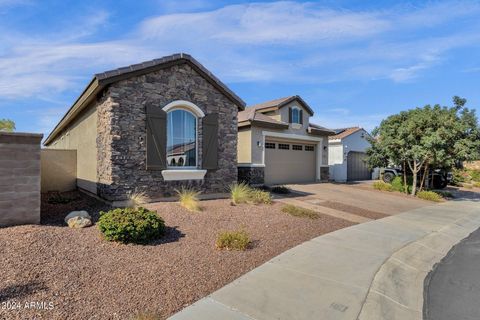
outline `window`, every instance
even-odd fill
[[[292,150],[299,150],[299,151],[303,150],[303,149],[302,145],[292,145]]]
[[[197,163],[197,119],[191,112],[181,109],[175,109],[167,113],[167,162],[170,167],[196,167]],[[173,161],[176,157],[177,161]]]
[[[305,151],[314,151],[314,146],[308,145],[306,146],[305,147]]]
[[[275,149],[275,143],[271,143],[267,142],[265,144],[265,148],[268,149]]]
[[[296,108],[292,108],[292,115],[291,120],[292,118],[292,123],[300,124],[301,122],[301,114],[300,109]]]
[[[287,150],[291,149],[290,148],[290,145],[288,144],[278,144],[278,149]]]

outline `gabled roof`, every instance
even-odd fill
[[[264,110],[266,109],[273,108],[278,109],[286,105],[291,102],[296,100],[297,101],[308,111],[311,116],[313,116],[314,112],[313,111],[310,107],[300,96],[296,95],[294,96],[290,96],[282,98],[272,100],[257,104],[250,106],[247,107],[247,109],[252,108],[258,111]]]
[[[335,131],[335,135],[329,136],[329,140],[334,140],[346,138],[348,136],[363,129],[359,127],[352,127],[348,128],[335,129],[332,131]]]
[[[241,127],[242,123],[246,125],[254,123],[277,127],[282,128],[288,128],[288,123],[282,122],[274,119],[270,117],[258,112],[253,108],[247,108],[247,109],[238,113],[238,122]]]
[[[43,145],[48,145],[82,110],[86,108],[95,97],[100,92],[108,85],[131,77],[138,76],[176,65],[187,63],[205,79],[215,87],[234,103],[242,111],[245,107],[245,102],[240,98],[223,83],[202,65],[190,55],[183,53],[178,53],[158,59],[144,62],[96,74],[88,85],[46,139]]]

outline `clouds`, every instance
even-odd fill
[[[326,84],[378,81],[386,81],[400,85],[422,80],[428,72],[452,61],[451,52],[478,47],[480,37],[480,3],[473,1],[424,2],[413,5],[405,4],[379,8],[374,6],[363,9],[324,5],[319,2],[299,2],[291,1],[244,3],[235,4],[197,0],[187,0],[180,6],[177,1],[158,1],[158,11],[143,12],[138,20],[129,20],[130,13],[114,3],[100,7],[98,3],[91,4],[91,10],[72,10],[79,15],[68,16],[70,23],[66,23],[61,11],[48,19],[58,19],[60,27],[50,32],[27,33],[0,22],[0,101],[10,101],[34,99],[48,101],[62,100],[65,93],[69,96],[68,101],[82,90],[93,74],[99,72],[178,52],[189,52],[224,81],[230,84],[252,83],[271,86],[320,88]],[[343,126],[342,121],[355,123],[360,120],[349,114],[345,105],[335,104],[337,112],[331,111],[330,116],[340,119],[337,126]],[[0,0],[0,9],[13,7],[30,1]]]

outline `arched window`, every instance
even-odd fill
[[[176,166],[176,163],[175,158],[172,158],[170,164],[170,166]]]
[[[181,167],[197,167],[197,151],[198,147],[197,142],[198,118],[203,117],[204,113],[195,105],[187,101],[174,101],[163,108],[163,110],[167,112],[167,159],[171,157],[175,157],[178,159],[176,163],[170,164],[170,166]]]
[[[300,124],[301,122],[301,114],[300,109],[296,108],[292,108],[292,123],[295,123]]]

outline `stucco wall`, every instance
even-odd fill
[[[93,193],[97,193],[97,133],[97,102],[90,106],[75,119],[72,124],[65,129],[47,148],[51,149],[76,150],[77,174],[77,185],[81,188]]]
[[[0,132],[0,226],[5,226],[21,224],[38,224],[40,221],[40,143],[43,135],[39,134],[17,133],[6,133]]]
[[[238,134],[237,157],[238,157],[237,161],[239,164],[244,163],[251,163],[252,155],[252,145],[251,130],[248,128],[244,128],[246,129],[239,128]]]
[[[144,75],[123,80],[111,85],[104,95],[105,102],[98,106],[98,163],[99,195],[107,200],[120,201],[125,200],[131,192],[142,191],[152,199],[176,195],[174,191],[182,186],[189,185],[205,193],[222,193],[227,191],[229,185],[237,181],[237,119],[238,107],[215,87],[187,64],[181,64]],[[195,104],[206,114],[215,113],[219,114],[218,139],[218,169],[207,171],[204,180],[164,181],[161,171],[146,170],[146,117],[145,108],[147,104],[161,108],[175,100],[184,100]],[[202,122],[198,121],[198,165],[202,168],[202,147],[203,141]]]
[[[303,110],[302,115],[303,113],[303,123],[300,127],[296,128],[294,128],[291,123],[289,127],[289,128],[285,130],[281,131],[286,133],[301,134],[305,135],[306,133],[306,129],[308,128],[310,115],[307,110],[300,105],[300,104],[295,101],[293,101],[279,109],[280,118],[280,122],[281,121],[288,123],[289,121],[289,107],[296,107]]]
[[[342,153],[336,153],[339,151],[334,151],[332,150],[333,142],[329,147],[331,155],[333,152],[335,154],[329,157],[330,173],[330,178],[338,182],[345,182],[347,179],[347,156],[349,151],[365,152],[370,145],[370,144],[366,139],[367,135],[364,130],[360,130],[342,139],[341,143],[342,147]],[[365,136],[362,138],[362,134]]]
[[[41,149],[41,192],[56,191],[70,191],[76,189],[77,183],[77,154],[76,150],[45,149]]]

